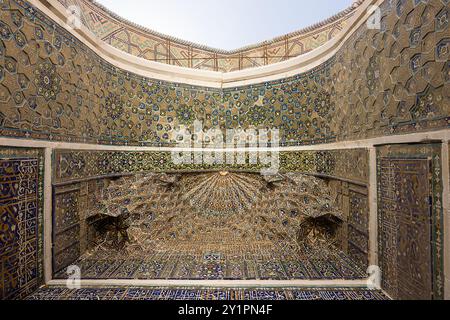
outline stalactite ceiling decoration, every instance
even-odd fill
[[[113,180],[93,197],[92,203],[97,204],[89,210],[86,218],[91,229],[88,233],[90,249],[74,263],[80,266],[86,278],[134,278],[151,279],[155,278],[186,279],[245,279],[334,278],[364,278],[363,270],[337,248],[341,242],[340,229],[343,217],[326,182],[315,177],[298,174],[288,174],[271,177],[266,177],[253,173],[223,172],[171,174],[158,173],[140,174]],[[57,277],[64,277],[64,273],[58,273]]]
[[[268,241],[276,241],[290,239],[296,241],[298,228],[306,218],[316,218],[327,215],[341,217],[341,212],[333,206],[332,198],[324,181],[313,177],[294,174],[280,176],[277,182],[267,181],[259,174],[213,172],[176,175],[156,174],[139,175],[131,178],[123,178],[109,186],[98,200],[104,215],[118,217],[126,213],[133,217],[138,217],[140,222],[133,225],[142,231],[142,225],[148,226],[148,238],[190,242],[195,239],[223,243],[244,242],[253,240]],[[135,241],[141,241],[144,237],[136,236]],[[216,239],[218,231],[224,238]],[[231,239],[224,236],[229,235]]]

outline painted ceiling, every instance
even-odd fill
[[[362,0],[356,2],[350,7],[325,20],[300,30],[269,40],[232,51],[220,50],[168,36],[141,26],[125,19],[95,1],[89,0],[57,0],[66,8],[77,8],[83,24],[100,39],[114,47],[130,54],[152,61],[172,65],[196,69],[224,72],[229,72],[262,66],[284,61],[311,51],[319,47],[337,35],[343,29],[355,12],[356,8],[361,4]]]

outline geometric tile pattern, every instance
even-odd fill
[[[0,299],[11,299],[23,297],[37,289],[42,280],[42,261],[43,257],[42,246],[42,223],[43,215],[42,211],[43,191],[43,153],[34,149],[9,149],[1,148],[0,153],[0,275]]]
[[[105,188],[92,192],[94,196],[83,206],[80,193],[86,181],[56,187],[55,225],[54,230],[59,248],[81,248],[80,241],[85,238],[94,245],[76,261],[81,251],[61,250],[55,251],[55,270],[59,277],[65,277],[65,267],[73,262],[82,268],[82,278],[199,279],[344,279],[366,278],[367,256],[367,223],[360,223],[357,218],[367,221],[367,188],[359,186],[346,187],[346,195],[358,192],[358,204],[351,204],[351,197],[343,195],[339,206],[350,208],[344,218],[334,203],[334,196],[324,180],[295,173],[280,174],[276,183],[270,186],[259,174],[233,172],[225,173],[211,172],[204,173],[165,174],[151,173],[128,176],[104,182]],[[352,246],[351,257],[358,257],[356,263],[338,248],[347,239],[361,251],[357,256]],[[357,227],[361,234],[356,238],[341,234],[340,227],[347,224]],[[90,238],[90,232],[80,232],[84,223],[97,231],[97,235]]]
[[[338,179],[330,179],[328,184],[335,200],[335,206],[342,211],[342,218],[343,222],[340,226],[340,244],[338,247],[353,261],[363,270],[366,270],[368,266],[369,248],[369,228],[367,223],[369,215],[368,194],[368,190],[366,186],[361,185]]]
[[[448,9],[445,1],[400,1],[398,7],[394,1],[384,1],[381,7],[383,24],[380,30],[368,30],[365,23],[352,34],[335,56],[312,70],[284,79],[235,88],[221,89],[199,87],[144,78],[120,69],[105,62],[81,42],[23,0],[5,0],[1,6],[0,43],[0,133],[5,136],[61,141],[127,145],[170,146],[175,143],[174,130],[184,124],[192,129],[194,120],[202,121],[205,129],[250,129],[275,128],[280,130],[281,145],[285,146],[307,145],[338,141],[344,141],[446,128],[449,128],[449,40]]]
[[[281,280],[289,280],[293,279],[308,280],[363,279],[367,278],[366,270],[361,268],[344,253],[338,250],[313,250],[303,253],[303,258],[295,257],[289,252],[278,252],[262,247],[249,253],[244,252],[245,246],[234,245],[233,250],[209,252],[206,245],[204,252],[196,253],[188,253],[178,252],[177,248],[184,251],[186,247],[173,245],[173,250],[147,252],[148,258],[123,257],[123,253],[113,250],[98,250],[70,264],[80,266],[82,279],[137,279],[146,280],[150,279],[193,280],[240,280],[244,279]],[[67,279],[66,268],[55,274],[55,279]],[[108,251],[109,257],[104,257]]]
[[[55,196],[54,216],[58,218],[54,221],[59,224],[60,219],[65,219],[63,223],[54,227],[54,243],[58,244],[54,249],[54,271],[59,271],[76,260],[90,245],[87,241],[91,223],[85,218],[96,211],[95,204],[99,202],[93,197],[104,192],[103,185],[109,183],[107,178],[117,178],[124,175],[149,172],[174,173],[206,169],[211,170],[241,170],[258,173],[261,169],[261,165],[219,166],[174,165],[170,159],[170,152],[119,152],[97,151],[76,151],[57,149],[54,154],[55,163],[54,170]],[[280,154],[281,172],[289,172],[293,171],[339,177],[352,180],[363,185],[368,182],[368,151],[364,149],[349,149],[345,150],[286,152]],[[353,226],[355,222],[352,217],[356,214],[364,216],[368,215],[367,194],[366,187],[343,182],[344,187],[338,189],[346,190],[339,200],[339,207],[344,210],[346,217],[344,225],[348,223]],[[343,231],[342,242],[351,242],[350,246],[344,245],[340,248],[358,262],[358,268],[365,270],[367,266],[367,225],[358,226],[357,232],[352,229]],[[312,277],[317,274],[314,270],[305,272],[305,277]],[[342,278],[342,271],[333,271],[332,276],[338,278]],[[174,265],[175,261],[166,261],[166,265]],[[168,197],[173,197],[174,193],[166,192]],[[358,194],[358,201],[351,200]],[[253,277],[257,277],[259,273],[251,273]],[[287,277],[282,270],[281,277]],[[351,236],[347,236],[348,231],[352,231]]]
[[[117,48],[133,55],[157,62],[190,68],[225,72],[229,72],[266,65],[286,60],[308,52],[320,46],[335,36],[347,23],[352,16],[357,6],[353,6],[324,21],[307,28],[267,41],[263,44],[257,44],[241,49],[231,51],[219,50],[173,38],[169,36],[164,36],[158,33],[139,26],[118,16],[94,1],[78,0],[59,0],[66,8],[74,5],[80,8],[81,20],[85,26],[89,29],[100,39]]]
[[[141,288],[137,287],[121,288],[99,288],[71,289],[56,287],[43,287],[33,294],[27,297],[27,300],[149,300],[255,300],[360,300],[390,300],[381,291],[355,288],[354,289],[344,288],[311,288],[267,289],[263,288],[253,289],[216,289],[210,288],[206,289],[184,288]]]
[[[204,164],[198,165],[177,165],[173,163],[170,152],[123,152],[101,151],[80,151],[57,149],[55,153],[54,182],[59,184],[67,182],[104,177],[119,176],[125,174],[148,172],[163,172],[168,173],[182,171],[211,170],[243,170],[249,172],[260,172],[264,165],[259,163],[255,164],[248,163],[240,165],[208,165]],[[280,172],[298,172],[323,175],[341,178],[361,183],[367,183],[369,174],[368,163],[368,149],[348,149],[346,150],[312,151],[280,152],[279,160],[280,164]]]
[[[450,84],[448,79],[449,45],[446,41],[450,34],[448,19],[448,1],[408,1],[384,1],[381,6],[381,30],[368,30],[365,25],[355,32],[336,56],[337,63],[335,67],[339,72],[335,75],[340,81],[336,85],[336,99],[345,102],[336,105],[336,109],[346,114],[343,121],[334,128],[340,135],[356,138],[364,138],[382,135],[399,134],[449,127],[450,103]],[[411,43],[413,37],[415,44]]]
[[[92,246],[90,240],[93,236],[89,233],[93,230],[91,224],[96,221],[88,221],[87,217],[98,209],[98,205],[96,201],[98,194],[104,192],[106,179],[97,179],[54,188],[53,229],[53,271],[56,272],[66,267],[79,258],[82,253]]]
[[[381,147],[378,151],[378,159],[379,227],[380,266],[383,272],[382,285],[388,294],[395,299],[419,299],[423,300],[442,299],[443,295],[443,225],[441,163],[441,144],[419,144],[417,145],[397,145]]]
[[[369,208],[367,190],[366,188],[360,188],[352,187],[349,193],[349,202],[348,239],[348,253],[351,258],[359,263],[362,268],[368,267],[369,235],[368,217],[369,219],[368,208]]]
[[[80,211],[80,190],[73,186],[70,187],[72,188],[59,190],[54,194],[54,210],[53,241],[54,245],[53,252],[54,259],[53,264],[53,270],[59,270],[69,264],[80,256],[80,222],[81,218],[79,215]]]

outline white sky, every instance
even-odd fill
[[[253,44],[295,31],[321,21],[350,6],[353,0],[96,0],[120,16],[138,24],[171,36],[216,48],[230,50]]]

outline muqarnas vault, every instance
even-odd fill
[[[348,9],[312,27],[270,41],[234,51],[218,50],[168,37],[125,20],[92,0],[37,1],[0,0],[0,257],[0,298],[5,299],[298,299],[448,299],[450,265],[447,250],[449,170],[450,60],[449,2],[445,0],[415,1],[411,0],[357,1]],[[260,162],[175,164],[171,151],[177,144],[176,133],[182,126],[191,129],[200,121],[205,131],[277,129],[280,137],[278,173],[267,176],[260,173],[266,166]],[[78,267],[83,280],[97,280],[105,285],[70,290],[62,286],[72,265]],[[80,8],[80,27],[74,30],[63,19],[73,4]],[[368,270],[377,266],[381,275],[380,288],[368,287]],[[246,280],[255,287],[228,289],[219,287],[217,280],[229,282]],[[130,286],[107,287],[110,279],[130,280]],[[201,289],[182,284],[208,280],[211,288]],[[370,12],[379,18],[379,29],[367,22]],[[143,280],[160,281],[157,288],[143,288]],[[180,285],[168,288],[166,280],[177,280]],[[282,281],[286,288],[273,288],[275,281]],[[317,280],[328,284],[317,289]]]

